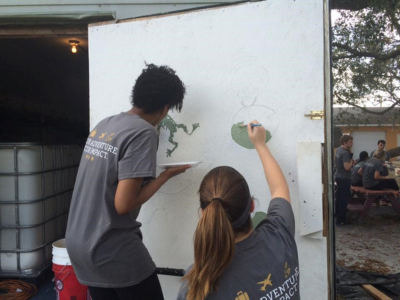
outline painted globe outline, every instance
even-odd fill
[[[227,77],[229,78],[225,81],[227,96],[233,100],[239,100],[243,106],[250,106],[254,104],[260,96],[265,88],[268,84],[269,80],[269,74],[267,70],[259,63],[258,63],[253,59],[247,59],[240,62],[232,68]]]

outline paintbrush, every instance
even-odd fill
[[[250,123],[251,127],[255,127],[262,126],[262,124],[251,124]],[[248,126],[248,124],[244,124],[241,126],[246,127]]]

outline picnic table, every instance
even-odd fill
[[[369,211],[373,205],[375,201],[379,202],[386,194],[387,199],[383,199],[390,202],[392,207],[396,213],[400,215],[400,206],[399,202],[400,192],[396,190],[388,190],[390,189],[382,190],[369,190],[363,187],[351,186],[352,196],[349,200],[347,208],[350,212],[355,212],[359,213],[359,219],[361,220],[368,216]]]

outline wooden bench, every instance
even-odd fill
[[[400,206],[399,202],[398,197],[400,197],[400,192],[396,190],[369,190],[363,187],[351,186],[352,196],[349,200],[347,208],[350,212],[359,212],[359,218],[363,219],[368,216],[369,211],[373,205],[374,202],[379,200],[378,196],[386,195],[388,199],[384,199],[391,203],[392,207],[396,212],[396,213],[400,215]]]

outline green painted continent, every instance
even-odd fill
[[[243,127],[244,122],[238,122],[240,123],[233,124],[231,128],[231,135],[233,140],[239,145],[247,149],[254,149],[254,147],[249,138],[247,130],[247,127]],[[268,142],[271,138],[272,137],[269,131],[267,129],[266,131],[266,138],[265,142]]]

